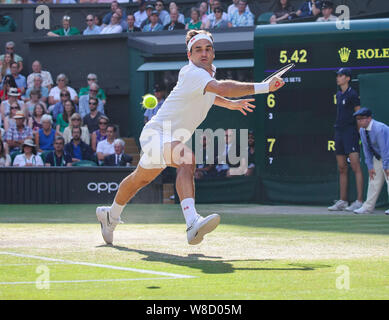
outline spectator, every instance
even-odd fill
[[[81,128],[81,140],[85,143],[89,145],[90,143],[90,135],[87,127],[83,125],[82,119],[79,113],[75,113],[71,116],[69,126],[65,128],[64,132],[63,133],[63,137],[65,141],[65,144],[70,142],[72,138],[72,133],[71,135],[72,129],[75,125],[76,126]]]
[[[49,113],[51,113],[53,117],[53,121],[56,122],[59,114],[64,112],[64,105],[65,101],[70,100],[70,94],[66,89],[62,89],[60,93],[60,101],[58,102],[54,105],[49,108]]]
[[[193,7],[190,14],[191,18],[190,22],[186,24],[186,30],[193,30],[193,29],[197,30],[201,29],[202,23],[202,22],[200,19],[200,14],[198,9]]]
[[[104,114],[104,106],[103,102],[99,99],[97,98],[97,94],[99,90],[99,86],[96,83],[92,82],[89,87],[89,93],[86,95],[82,95],[79,100],[79,112],[82,118],[83,118],[88,114],[90,113],[89,102],[89,98],[94,98],[98,99],[98,105],[97,109],[100,113]]]
[[[8,93],[10,88],[17,88],[18,95],[18,99],[20,97],[21,93],[21,91],[17,86],[13,76],[10,74],[9,74],[5,76],[2,83],[2,90],[0,91],[0,95],[1,101],[7,100],[8,98]]]
[[[154,10],[154,6],[150,4],[149,3],[146,7],[146,12],[147,18],[144,20],[142,22],[140,26],[141,30],[143,30],[144,26],[150,23],[150,17],[152,13]],[[159,22],[161,23],[160,20]]]
[[[100,164],[102,164],[106,156],[110,155],[115,153],[114,144],[114,142],[116,138],[116,127],[111,124],[107,126],[107,138],[101,141],[97,144],[96,153]]]
[[[41,76],[42,80],[42,86],[47,88],[49,90],[52,88],[53,84],[53,80],[50,72],[48,71],[42,70],[42,66],[40,62],[41,61],[35,60],[32,64],[32,68],[33,72],[27,77],[27,88],[30,88],[34,86],[34,80],[35,76],[39,74]]]
[[[203,26],[206,26],[208,19],[208,3],[205,1],[204,1],[200,3],[199,8],[200,18],[202,22]]]
[[[58,135],[62,135],[65,129],[69,124],[70,119],[73,114],[77,112],[76,111],[75,105],[71,100],[67,100],[64,104],[64,111],[58,115],[56,123],[56,131]]]
[[[245,174],[246,176],[250,176],[254,175],[255,171],[255,137],[253,132],[249,130],[248,135],[248,159],[247,161],[248,165],[247,170]]]
[[[49,31],[47,34],[48,36],[55,37],[64,36],[79,35],[80,33],[80,31],[75,27],[71,27],[70,22],[71,18],[69,16],[65,15],[62,19],[62,28],[53,31]]]
[[[170,11],[170,23],[164,26],[163,30],[167,30],[170,31],[174,30],[185,29],[186,26],[178,21],[178,11],[174,9]]]
[[[135,21],[135,26],[140,28],[141,24],[144,20],[148,18],[146,11],[146,4],[145,0],[140,0],[139,5],[139,10],[134,13]]]
[[[70,98],[73,102],[77,104],[78,102],[78,96],[76,91],[71,87],[67,85],[68,83],[68,79],[66,75],[64,74],[59,74],[57,77],[56,82],[57,86],[54,87],[50,90],[49,95],[48,101],[50,105],[53,105],[61,101],[60,96],[60,94],[63,89],[67,90],[70,94]]]
[[[322,4],[321,9],[322,17],[320,17],[317,19],[317,23],[318,22],[337,21],[337,17],[331,13],[333,13],[333,3],[330,1],[324,1]]]
[[[54,141],[56,136],[56,132],[53,128],[53,123],[52,118],[49,114],[44,114],[41,120],[42,126],[35,135],[35,143],[38,149],[39,154],[40,153],[48,151],[54,150]]]
[[[290,4],[290,0],[277,0],[277,1],[274,12],[270,19],[270,24],[275,24],[285,20],[291,19],[295,10],[294,11],[294,7]]]
[[[5,146],[4,142],[3,142],[0,137],[0,167],[7,167],[11,165],[11,158],[5,147]]]
[[[103,114],[97,110],[98,103],[98,99],[96,98],[91,97],[90,99],[89,97],[89,103],[90,113],[86,115],[83,119],[84,124],[86,124],[88,128],[89,132],[93,132],[99,129],[98,123],[99,119]]]
[[[100,27],[95,24],[95,20],[92,14],[88,14],[86,17],[86,22],[87,26],[84,30],[83,33],[83,35],[93,35],[100,34],[101,30],[101,27]]]
[[[164,21],[164,19],[170,14],[165,10],[164,9],[164,4],[163,0],[157,0],[155,3],[155,8],[158,12],[159,19],[162,21]]]
[[[42,116],[46,114],[44,105],[40,103],[37,103],[34,108],[32,114],[32,119],[31,121],[32,125],[30,126],[32,129],[34,133],[38,131],[42,128]]]
[[[161,31],[163,30],[163,26],[162,24],[158,22],[158,11],[154,10],[151,15],[149,19],[150,19],[150,23],[144,26],[142,30],[144,32],[152,32]]]
[[[30,100],[24,104],[23,110],[27,118],[33,115],[34,109],[37,104],[41,104],[41,105],[44,109],[44,113],[47,113],[47,108],[45,103],[41,101],[40,100],[40,91],[36,90],[32,90],[30,94]]]
[[[96,152],[97,146],[97,144],[101,141],[106,139],[107,137],[106,129],[109,122],[109,118],[103,115],[99,117],[98,121],[98,125],[99,129],[93,132],[91,136],[91,146],[93,151]]]
[[[165,90],[164,86],[157,84],[155,84],[154,89],[154,94],[158,101],[158,102],[157,106],[153,109],[147,109],[144,114],[144,124],[146,124],[157,112],[165,101]]]
[[[101,30],[102,26],[102,17],[98,15],[95,15],[94,18],[94,24],[99,27],[100,27]]]
[[[40,74],[35,74],[34,77],[34,82],[32,87],[28,88],[24,97],[24,100],[29,102],[30,98],[31,100],[30,95],[32,91],[39,92],[39,100],[45,103],[46,103],[49,95],[49,91],[47,87],[43,87],[42,84],[43,80]]]
[[[1,62],[0,60],[1,68],[1,78],[3,78],[7,75],[10,75],[11,73],[11,71],[10,66],[12,62],[14,62],[12,58],[11,54],[7,53],[4,56],[4,58]]]
[[[17,26],[14,20],[9,16],[0,14],[0,32],[13,32],[15,31]]]
[[[178,6],[177,6],[175,2],[171,1],[169,5],[169,12],[172,12],[172,10],[179,12]],[[183,14],[181,13],[179,13],[178,16],[178,22],[179,22],[185,25],[185,18]],[[164,25],[170,24],[170,15],[166,16],[163,22],[161,23]]]
[[[10,66],[11,72],[11,74],[14,78],[18,89],[19,87],[21,94],[24,94],[27,86],[26,82],[26,78],[18,73],[18,65],[16,62],[12,62]]]
[[[16,102],[20,107],[20,110],[22,110],[23,106],[23,102],[20,100],[18,100],[19,94],[19,92],[17,88],[15,88],[11,87],[8,91],[7,100],[4,100],[0,105],[0,111],[2,119],[4,119],[6,115],[8,115],[10,112],[10,106],[11,104]]]
[[[129,155],[124,153],[125,142],[121,139],[115,139],[113,144],[114,146],[114,153],[104,157],[104,160],[103,165],[106,166],[130,166],[132,161],[132,156]]]
[[[361,208],[354,210],[354,213],[360,214],[373,213],[378,198],[384,183],[386,181],[389,194],[389,127],[385,124],[379,121],[373,120],[371,110],[367,108],[361,108],[353,114],[357,121],[360,128],[359,130],[365,157],[365,162],[367,166],[370,177],[368,187],[367,198]],[[385,210],[385,214],[389,215],[389,210]]]
[[[56,136],[58,137],[55,137],[54,147],[54,151],[48,153],[45,159],[45,166],[48,167],[53,166],[51,167],[71,166],[72,164],[72,159],[70,155],[64,152],[64,148],[65,144],[64,142],[64,138],[60,136]]]
[[[41,157],[37,154],[36,147],[32,139],[25,139],[22,145],[22,153],[17,155],[16,156],[13,162],[13,166],[18,167],[34,167],[43,166],[43,162]]]
[[[92,160],[93,158],[93,152],[90,146],[85,143],[81,140],[81,128],[79,127],[73,126],[71,133],[72,133],[72,141],[67,144],[65,144],[65,153],[69,154],[71,156],[72,162],[72,163],[77,162],[81,160]]]
[[[117,1],[112,1],[111,4],[111,11],[104,16],[102,20],[103,27],[104,27],[110,24],[112,16],[116,11],[119,7],[119,5]]]
[[[23,112],[19,111],[14,117],[16,122],[16,126],[12,126],[5,132],[4,139],[7,143],[10,149],[10,152],[16,151],[20,151],[20,149],[25,139],[33,139],[33,133],[31,128],[25,125],[25,117]]]
[[[203,155],[202,163],[196,164],[195,174],[194,175],[195,179],[202,179],[207,177],[207,178],[216,176],[215,163],[214,158],[215,160],[215,155],[216,147],[215,149],[212,158],[208,151],[211,151],[207,147],[207,137],[204,135],[201,140],[202,146],[202,157]]]
[[[21,109],[17,102],[14,102],[10,104],[10,113],[4,118],[4,122],[3,127],[4,125],[4,130],[7,131],[10,127],[15,126],[16,126],[16,122],[15,117],[17,114],[17,113],[21,111]],[[26,120],[24,124],[29,126],[30,128],[31,126],[31,124],[25,117],[25,121]]]
[[[320,12],[321,6],[321,1],[311,0],[307,0],[302,4],[296,13],[296,16],[300,18],[313,17],[315,17],[319,15],[321,11]]]
[[[22,70],[23,68],[23,58],[15,53],[15,43],[12,41],[10,41],[5,44],[5,54],[1,55],[0,56],[0,60],[2,63],[5,59],[5,55],[8,54],[10,54],[11,60],[18,63],[18,70],[19,74]]]
[[[235,11],[232,15],[231,19],[229,22],[229,27],[240,27],[253,26],[254,24],[254,17],[252,13],[246,11],[247,4],[247,0],[239,0],[238,5],[238,11]]]
[[[119,17],[119,23],[122,28],[122,32],[126,30],[128,26],[127,25],[126,19],[124,14],[123,16],[123,9],[119,7],[120,8],[117,8],[115,12]]]
[[[220,8],[223,10],[223,8],[220,1],[218,0],[214,0],[211,5],[211,13],[208,14],[207,19],[207,24],[203,26],[205,27],[210,26],[215,18],[214,9],[216,8]],[[222,19],[228,22],[228,17],[227,13],[223,11],[222,17]]]
[[[217,160],[218,158],[217,163],[215,167],[217,171],[217,176],[222,177],[228,177],[232,176],[230,170],[238,165],[236,163],[232,163],[232,157],[235,156],[233,151],[237,152],[238,150],[236,143],[235,136],[232,129],[227,129],[225,132],[225,147],[222,154],[219,154]]]
[[[140,28],[135,26],[135,18],[133,14],[131,14],[127,16],[127,29],[124,31],[128,33],[134,32],[138,32],[142,30]]]
[[[87,77],[88,86],[80,88],[79,95],[80,98],[82,95],[86,95],[89,94],[89,89],[90,84],[95,83],[97,84],[98,81],[97,76],[96,74],[90,73]],[[101,100],[102,100],[103,104],[107,103],[106,102],[106,95],[103,89],[101,88],[98,89],[97,98]]]
[[[100,34],[112,34],[121,33],[123,30],[120,24],[120,19],[118,14],[116,13],[114,13],[111,18],[111,22],[101,30]]]
[[[220,7],[216,7],[214,10],[214,19],[210,20],[211,22],[209,26],[207,27],[210,29],[217,29],[228,28],[228,22],[225,20],[223,20],[223,11]]]
[[[229,7],[228,5],[227,14],[228,20],[229,22],[233,14],[237,11],[238,11],[238,4],[239,0],[233,0],[233,2]],[[250,10],[249,6],[247,4],[246,8],[246,12],[253,13]],[[275,1],[279,1],[281,0],[277,0]],[[288,1],[290,0],[286,0]]]

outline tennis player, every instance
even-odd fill
[[[277,77],[268,82],[256,83],[245,83],[228,80],[218,81],[214,78],[216,70],[212,63],[215,57],[214,42],[212,35],[208,32],[203,30],[189,30],[186,36],[187,54],[189,63],[180,70],[177,84],[156,114],[145,126],[139,138],[143,154],[136,169],[121,182],[113,203],[110,207],[98,207],[95,212],[101,225],[102,237],[108,245],[113,243],[113,231],[120,222],[120,216],[125,206],[138,191],[152,181],[168,166],[177,168],[176,187],[187,226],[187,240],[190,245],[199,244],[203,239],[204,235],[214,230],[220,222],[220,215],[212,214],[204,218],[196,212],[194,197],[194,182],[195,158],[191,149],[185,145],[196,129],[206,117],[208,112],[212,105],[239,111],[245,115],[256,107],[252,103],[254,99],[229,100],[223,97],[239,97],[276,91],[284,85],[284,81]]]

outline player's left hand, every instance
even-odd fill
[[[235,100],[231,101],[230,105],[229,105],[228,109],[233,110],[238,110],[243,114],[246,116],[247,115],[246,111],[249,112],[253,112],[253,110],[256,106],[250,103],[251,102],[255,101],[255,99],[251,99],[245,99]]]

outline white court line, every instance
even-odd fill
[[[76,265],[81,265],[93,267],[112,269],[116,270],[129,271],[146,274],[160,275],[174,278],[178,279],[187,278],[196,278],[193,276],[178,274],[163,272],[132,268],[115,266],[110,265],[98,264],[83,262],[72,261],[68,260],[51,258],[47,257],[38,256],[22,254],[9,252],[0,252],[0,254],[7,255],[16,256],[26,258],[42,260],[46,261],[59,262]]]
[[[80,280],[66,280],[48,281],[44,281],[45,285],[47,283],[77,283],[98,282],[116,282],[133,281],[154,280],[163,280],[178,279],[175,277],[162,277],[158,278],[143,278],[123,279],[100,279]],[[24,282],[0,282],[0,285],[15,285],[32,284],[36,284],[36,281],[32,281],[26,282],[28,281]]]

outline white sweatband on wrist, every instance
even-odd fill
[[[199,40],[203,39],[208,40],[213,46],[213,42],[212,40],[208,35],[203,33],[200,33],[190,39],[188,43],[187,48],[188,52],[192,51],[191,50],[192,45]]]
[[[268,93],[269,91],[269,83],[267,82],[262,82],[260,83],[254,83],[254,92],[255,94],[259,94]]]

